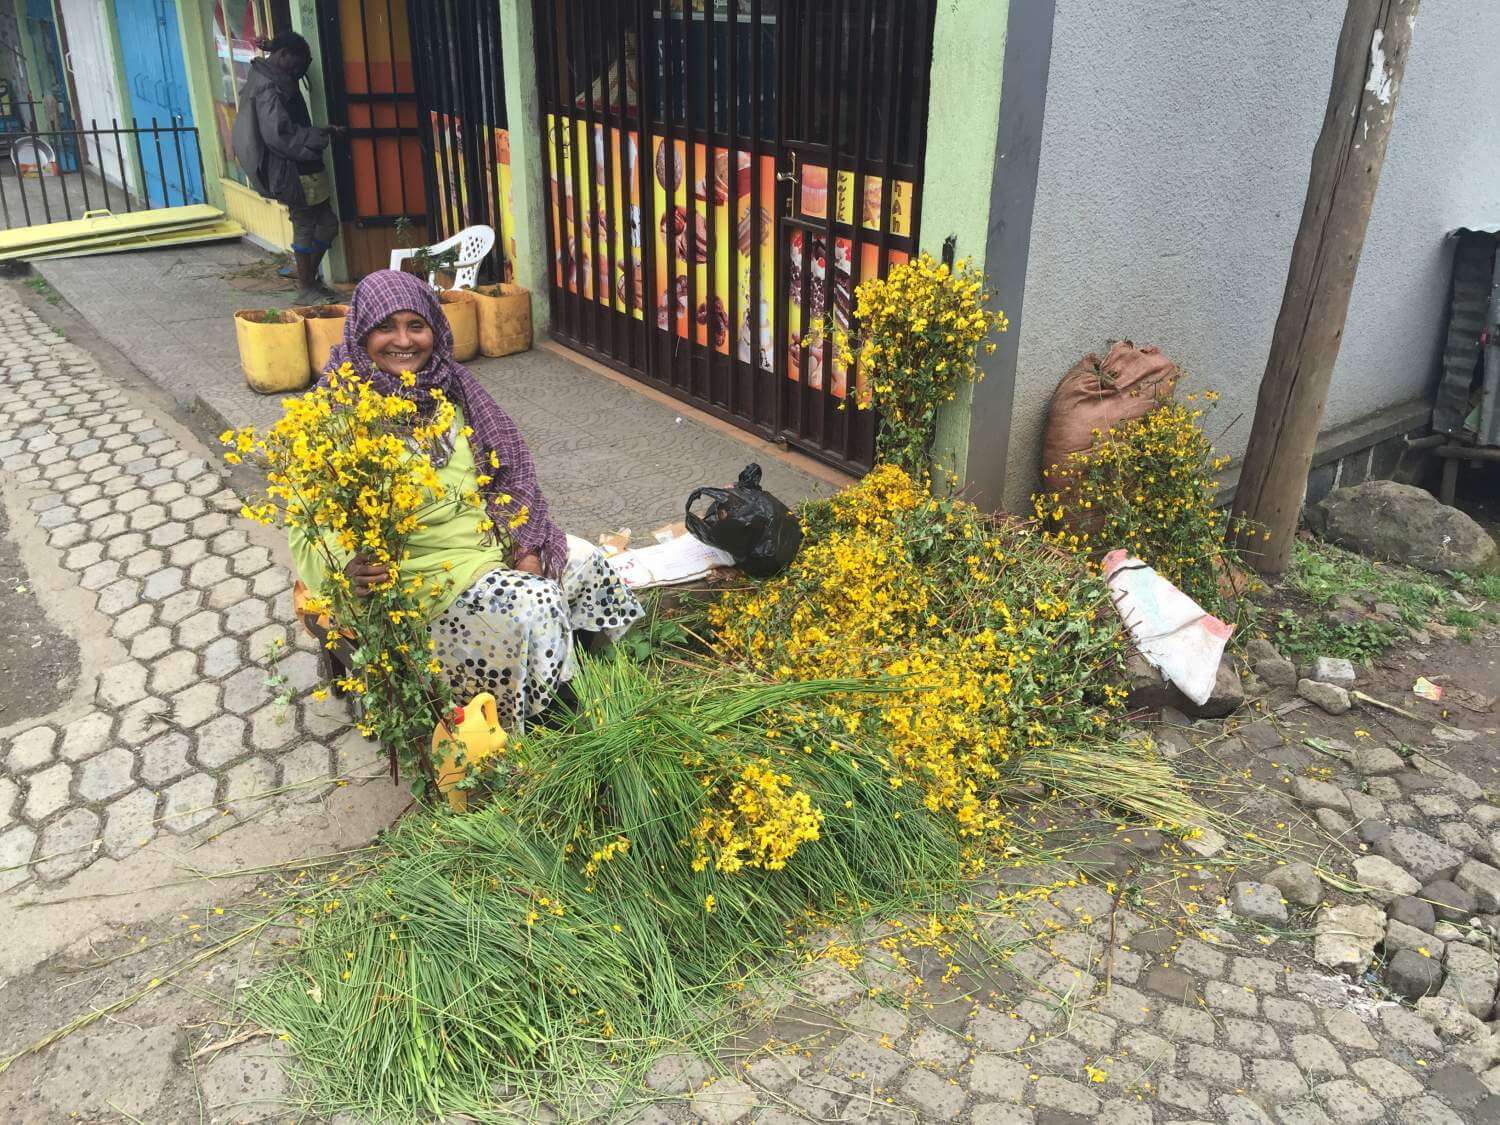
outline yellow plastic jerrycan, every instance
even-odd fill
[[[451,718],[452,728],[440,722],[434,730],[432,748],[434,758],[443,755],[437,774],[438,791],[445,795],[451,808],[458,813],[468,810],[468,791],[456,787],[468,774],[471,767],[494,754],[503,752],[508,737],[500,724],[496,701],[490,693],[481,693],[473,698],[468,705],[456,709]]]

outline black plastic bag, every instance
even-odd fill
[[[762,469],[753,463],[744,468],[733,489],[706,487],[695,489],[687,500],[685,520],[688,531],[698,539],[732,554],[738,568],[755,577],[770,577],[785,569],[796,556],[803,538],[799,521],[780,500],[760,488]],[[703,516],[694,514],[694,505],[705,496],[712,502]]]

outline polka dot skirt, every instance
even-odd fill
[[[560,684],[570,679],[574,670],[573,631],[601,632],[616,640],[644,613],[640,603],[621,581],[598,547],[569,535],[569,557],[560,583],[518,570],[497,569],[484,574],[429,626],[436,657],[441,663],[461,703],[484,691],[495,696],[502,724],[511,732],[523,732],[525,720],[544,709]]]

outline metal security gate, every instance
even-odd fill
[[[410,7],[413,54],[428,166],[429,212],[435,224],[434,243],[477,223],[489,226],[497,232],[495,247],[480,272],[485,281],[509,280],[514,256],[508,206],[510,161],[501,54],[499,7],[493,0],[422,0]]]
[[[552,332],[561,341],[742,427],[857,473],[873,461],[876,418],[851,407],[865,377],[838,364],[821,324],[850,327],[856,285],[915,252],[935,0],[534,0],[544,162],[549,177]]]

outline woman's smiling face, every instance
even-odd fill
[[[398,376],[405,372],[418,373],[426,366],[434,348],[434,335],[432,327],[423,317],[412,311],[403,310],[395,313],[378,323],[366,336],[364,346],[371,359],[379,369],[389,374]]]

